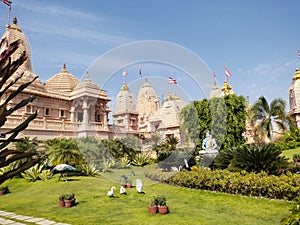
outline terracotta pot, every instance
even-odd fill
[[[168,212],[168,206],[158,206],[158,210],[160,214],[167,214]]]
[[[2,195],[6,194],[6,191],[0,191],[0,195]]]
[[[73,200],[64,200],[65,206],[67,208],[69,208],[73,206]]]
[[[132,184],[130,183],[128,183],[126,184],[127,188],[131,188],[132,186]]]
[[[59,208],[60,207],[64,207],[65,206],[65,202],[62,200],[58,201]]]
[[[148,210],[149,214],[151,214],[152,215],[157,213],[158,207],[156,206],[148,206]]]

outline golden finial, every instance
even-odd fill
[[[295,73],[292,79],[295,80],[300,79],[300,73],[299,68],[296,68],[295,71]]]
[[[122,91],[128,90],[128,88],[126,84],[126,82],[124,82],[121,88],[121,92]]]

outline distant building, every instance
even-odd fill
[[[300,72],[298,68],[296,68],[294,76],[292,78],[292,83],[290,87],[289,94],[289,99],[290,107],[289,114],[292,118],[294,121],[297,128],[300,128]]]

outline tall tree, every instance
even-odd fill
[[[254,127],[254,124],[258,122],[258,126],[257,126],[259,133],[258,132],[257,137],[260,141],[264,141],[265,134],[272,141],[274,141],[273,130],[274,132],[274,124],[278,125],[279,129],[285,130],[287,128],[288,122],[288,117],[286,113],[285,114],[286,103],[283,99],[279,98],[274,99],[271,103],[270,105],[264,96],[261,96],[257,101],[252,107],[252,116],[251,123]]]
[[[243,135],[245,131],[246,111],[246,99],[242,96],[238,96],[231,94],[220,98],[204,99],[200,101],[194,101],[181,110],[181,117],[183,121],[182,128],[187,130],[189,136],[201,149],[201,143],[204,138],[207,131],[211,131],[211,135],[216,141],[219,148],[226,148],[240,145],[245,142]]]
[[[25,106],[34,100],[34,96],[24,99],[12,107],[8,109],[8,104],[25,89],[36,79],[36,77],[31,81],[22,84],[18,86],[17,83],[22,77],[24,73],[14,76],[13,76],[18,68],[26,61],[26,52],[24,51],[12,62],[12,56],[19,48],[21,44],[21,39],[10,43],[6,37],[1,40],[0,45],[0,97],[1,101],[0,108],[0,128],[7,122],[7,117],[17,110]],[[10,165],[16,164],[16,162],[21,161],[18,165],[5,170],[5,172],[0,175],[0,184],[7,180],[24,171],[41,161],[41,155],[36,151],[27,151],[13,150],[8,147],[10,143],[17,141],[17,137],[20,132],[27,128],[27,127],[32,120],[36,118],[38,112],[35,112],[21,123],[11,130],[1,134],[2,137],[0,141],[0,168],[6,168]],[[13,84],[16,88],[15,92],[10,90]]]

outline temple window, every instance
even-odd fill
[[[49,108],[45,108],[45,115],[48,115],[46,116],[50,115],[50,109]]]
[[[64,110],[60,110],[60,117],[65,117],[65,113]]]
[[[25,108],[26,112],[31,113],[32,111],[32,106],[26,106],[26,110]]]

